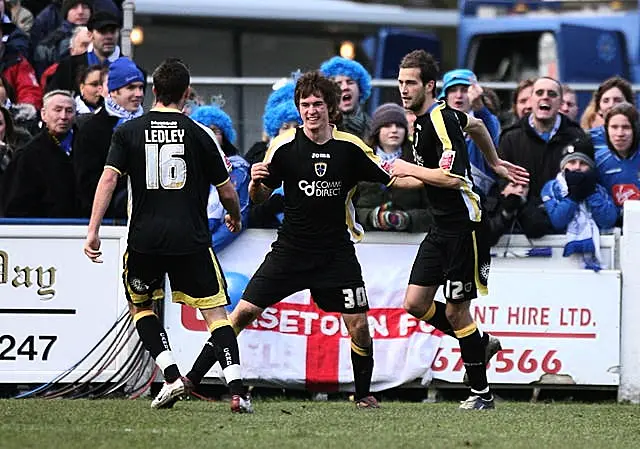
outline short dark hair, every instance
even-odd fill
[[[77,74],[76,85],[84,84],[88,76],[95,71],[100,71],[100,78],[101,82],[104,81],[104,77],[107,72],[108,74],[108,68],[102,65],[98,64],[95,64],[83,67],[78,70]],[[106,68],[106,72],[102,71]]]
[[[600,112],[600,108],[599,104],[604,94],[609,90],[613,88],[618,88],[624,96],[626,101],[632,105],[635,105],[635,101],[631,84],[625,79],[618,76],[614,76],[602,82],[594,94],[595,107],[597,112]]]
[[[190,74],[186,65],[179,58],[168,58],[159,65],[154,71],[152,75],[156,98],[157,102],[166,105],[179,102],[190,85]]]
[[[337,84],[332,80],[326,77],[319,71],[312,71],[305,73],[297,80],[294,93],[295,107],[299,109],[300,99],[315,95],[321,95],[328,108],[329,120],[332,124],[341,121],[341,114],[338,107],[341,93]]]
[[[567,84],[562,84],[563,95],[568,93],[571,94],[576,95],[576,91],[571,87]]]
[[[517,105],[518,97],[523,90],[533,86],[535,80],[531,78],[526,78],[528,79],[521,80],[518,84],[516,88],[513,93],[512,102],[512,111],[514,115],[517,115]]]
[[[605,116],[605,124],[604,124],[606,139],[609,148],[612,149],[613,147],[609,137],[608,127],[611,118],[617,115],[624,115],[629,121],[632,127],[633,133],[633,140],[630,149],[630,153],[634,153],[638,146],[640,139],[639,118],[639,114],[636,108],[632,103],[624,102],[617,104],[608,111]]]
[[[418,68],[420,71],[420,78],[424,87],[430,81],[434,81],[434,86],[432,94],[435,98],[435,83],[439,76],[439,67],[437,62],[433,56],[424,50],[420,49],[419,50],[415,50],[405,55],[401,60],[399,68],[402,69]]]
[[[563,87],[561,83],[556,79],[552,77],[548,76],[541,76],[537,78],[536,78],[533,84],[540,80],[548,80],[552,81],[557,84],[559,92],[558,91],[560,99],[562,98],[563,94]]]

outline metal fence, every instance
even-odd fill
[[[253,143],[261,139],[263,130],[262,116],[264,111],[264,106],[268,96],[272,91],[272,86],[281,78],[261,77],[221,77],[193,76],[190,81],[205,102],[209,102],[212,97],[222,97],[224,101],[224,109],[232,119],[238,135],[236,145],[242,154],[246,153]],[[374,89],[372,97],[367,104],[369,113],[376,106],[385,102],[401,103],[396,79],[374,79],[372,82]],[[502,105],[502,111],[509,109],[511,92],[518,86],[516,82],[481,82],[483,87],[491,88],[498,92]],[[599,85],[595,83],[569,83],[570,86],[585,97],[582,107],[586,106],[587,93],[595,92]],[[149,89],[146,104],[151,104],[151,94]],[[634,92],[640,92],[640,85],[633,85]],[[442,87],[442,83],[438,82],[438,87]]]

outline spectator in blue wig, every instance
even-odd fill
[[[291,128],[296,127],[302,124],[302,120],[293,100],[288,100],[265,112],[263,119],[264,130],[271,139]]]
[[[273,89],[266,102],[263,117],[263,135],[261,140],[255,143],[250,147],[245,156],[246,160],[252,165],[257,162],[262,162],[264,158],[270,141],[276,134],[271,135],[266,127],[265,117],[274,117],[272,111],[283,103],[294,101],[294,92],[295,86],[291,78],[284,78],[273,85]]]
[[[293,83],[288,83],[273,92],[268,99],[263,116],[263,127],[269,141],[287,130],[302,124],[301,118],[293,100]],[[249,223],[251,227],[268,228],[278,228],[282,221],[284,208],[283,189],[279,188],[274,191],[268,200],[260,204],[251,204]],[[264,159],[267,143],[264,144],[265,151],[252,153],[251,163],[260,162]],[[257,145],[251,148],[256,149]]]
[[[231,166],[230,177],[238,195],[240,203],[243,231],[247,227],[249,215],[249,202],[248,187],[250,179],[250,167],[246,160],[241,157],[238,150],[234,145],[237,137],[231,118],[218,105],[208,105],[198,107],[193,111],[190,117],[211,131]],[[214,251],[218,252],[230,244],[239,234],[230,232],[224,223],[225,210],[220,202],[215,188],[211,188],[208,201],[207,212]]]
[[[336,123],[339,129],[353,134],[363,139],[368,135],[371,127],[371,119],[361,106],[367,101],[371,93],[371,76],[361,64],[355,61],[345,58],[336,56],[321,64],[320,70],[324,75],[332,78],[338,85],[341,91],[341,95],[339,103],[339,108],[342,114],[342,119],[341,123]]]

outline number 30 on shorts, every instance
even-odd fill
[[[356,305],[359,307],[366,307],[368,304],[365,287],[361,286],[354,289],[343,289],[342,292],[344,296],[345,302],[345,309],[353,309]]]

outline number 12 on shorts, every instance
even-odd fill
[[[368,305],[368,301],[365,288],[361,286],[354,289],[343,289],[342,292],[344,296],[345,302],[345,309],[353,309],[356,305],[359,307],[365,307]]]
[[[184,144],[164,144],[159,149],[158,144],[145,144],[146,180],[147,189],[153,190],[157,189],[161,186],[163,189],[174,190],[180,189],[184,186],[187,175],[187,168],[185,160],[179,156],[184,155]]]

